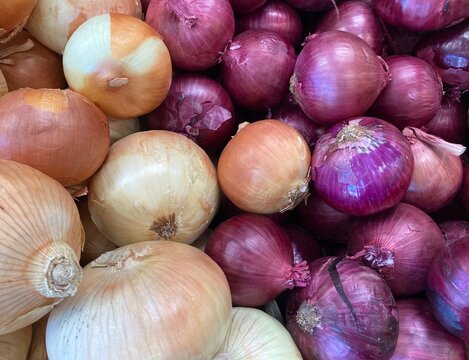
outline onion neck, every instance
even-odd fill
[[[198,16],[192,15],[185,0],[171,0],[166,2],[166,5],[171,12],[176,16],[179,21],[185,25],[190,28],[194,27],[198,21]]]
[[[286,288],[292,289],[295,287],[306,287],[311,279],[311,276],[307,262],[304,261],[292,267],[290,271],[285,276],[286,280],[284,284]]]
[[[368,153],[377,147],[382,143],[374,135],[372,131],[360,125],[360,120],[352,120],[339,131],[332,146],[332,150],[339,149],[351,149],[355,148],[360,150],[361,152]]]
[[[282,208],[278,211],[282,213],[292,209],[296,207],[300,202],[304,200],[310,195],[309,190],[309,183],[311,178],[310,175],[310,168],[308,174],[298,185],[292,187],[289,192],[282,197]]]
[[[387,268],[393,268],[394,266],[395,255],[393,251],[385,249],[380,248],[376,246],[365,246],[363,256],[363,260],[373,269],[377,270],[381,270]]]
[[[297,311],[296,316],[296,322],[299,328],[303,331],[309,334],[313,334],[316,329],[317,329],[321,322],[321,316],[318,308],[306,301],[303,301]]]

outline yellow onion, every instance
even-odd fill
[[[48,360],[45,342],[45,335],[47,323],[49,316],[49,314],[46,315],[32,325],[32,336],[31,343],[28,354],[27,360]]]
[[[31,324],[46,314],[64,298],[75,294],[82,277],[82,270],[78,262],[84,239],[84,233],[76,206],[71,196],[59,183],[41,172],[26,165],[7,160],[0,160],[0,304],[0,334],[11,332]]]
[[[150,130],[129,135],[113,144],[110,149],[109,154],[99,171],[93,176],[89,184],[88,205],[91,216],[98,229],[110,240],[119,246],[141,241],[156,240],[168,240],[186,243],[192,243],[205,231],[219,207],[219,191],[215,168],[207,154],[195,143],[183,135],[163,130]]]
[[[147,114],[161,104],[168,92],[171,84],[172,68],[169,52],[160,35],[149,25],[143,21],[131,16],[118,14],[105,14],[91,18],[81,25],[73,34],[67,43],[64,51],[63,62],[65,76],[70,87],[84,95],[94,102],[110,117],[121,119],[131,118]]]
[[[213,360],[299,360],[303,359],[291,336],[285,327],[278,321],[271,316],[260,310],[253,308],[235,307],[233,310],[232,322],[225,341],[217,354]]]
[[[0,2],[0,42],[7,41],[22,29],[26,23],[38,1],[39,0],[4,0]]]
[[[66,81],[63,72],[61,57],[41,44],[26,31],[22,31],[5,43],[0,44],[0,69],[3,73],[7,82],[9,91],[27,87],[38,89],[43,88],[66,88]]]
[[[0,336],[0,359],[5,360],[26,360],[27,358],[29,347],[31,343],[32,333],[32,326],[30,325],[23,328],[10,333],[6,334]]]
[[[311,155],[308,145],[300,133],[290,126],[278,120],[261,120],[251,124],[245,125],[229,142],[221,153],[218,164],[218,177],[222,191],[235,205],[244,211],[263,214],[267,214],[289,210],[295,207],[298,203],[309,195],[309,187],[308,189]]]
[[[168,241],[155,242],[151,241],[126,246],[106,253],[85,267],[83,281],[76,295],[65,300],[51,312],[46,331],[46,346],[50,360],[144,360],[148,359],[169,360],[205,360],[212,359],[225,338],[231,319],[231,300],[229,286],[221,269],[206,254],[192,246]]]
[[[75,30],[86,20],[95,16],[107,13],[119,13],[133,16],[140,19],[143,17],[140,0],[101,0],[97,1],[83,0],[39,0],[26,25],[26,27],[33,36],[46,46],[57,53],[61,55],[68,40]]]
[[[141,130],[139,118],[125,119],[117,119],[109,118],[110,138],[110,143],[112,144],[118,140],[126,136]]]
[[[109,148],[109,136],[108,120],[102,111],[94,104],[83,96],[71,90],[47,89],[34,89],[24,88],[9,93],[0,98],[0,158],[7,159],[27,164],[41,171],[55,179],[65,186],[77,185],[93,175],[105,159]]]

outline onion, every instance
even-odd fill
[[[70,88],[79,92],[94,102],[110,117],[122,119],[135,117],[148,113],[161,104],[170,89],[172,71],[170,55],[160,35],[152,28],[144,22],[134,17],[114,13],[96,16],[82,24],[73,34],[65,47],[63,59],[64,73]],[[100,36],[94,36],[98,32]]]
[[[26,327],[7,334],[1,335],[0,338],[0,353],[2,360],[25,360],[27,359],[29,347],[31,342],[32,334],[32,326],[30,325]]]
[[[48,360],[47,352],[45,343],[46,331],[47,322],[49,317],[49,314],[46,315],[32,325],[32,338],[27,360]]]
[[[140,2],[139,0],[101,0],[97,1],[57,0],[39,0],[26,25],[27,30],[38,40],[47,47],[59,54],[63,52],[66,44],[70,37],[82,23],[95,16],[110,13],[117,13],[129,15],[141,19],[143,15]],[[94,50],[99,52],[99,48]]]
[[[329,205],[339,211],[352,215],[360,216],[376,214],[394,206],[403,198],[409,186],[412,177],[414,160],[410,146],[405,137],[392,125],[380,119],[368,117],[349,119],[332,127],[319,140],[313,153],[312,160],[312,177],[315,188],[321,198]]]
[[[1,69],[0,70],[0,97],[9,92],[8,87],[8,86],[5,78]]]
[[[322,33],[331,30],[338,30],[348,32],[357,36],[364,40],[374,51],[378,55],[382,55],[384,43],[384,32],[381,24],[371,5],[361,0],[352,0],[341,3],[336,9],[331,9],[322,17],[317,26],[316,33]]]
[[[253,11],[258,8],[262,6],[267,0],[230,0],[231,5],[233,9],[236,13],[247,13]]]
[[[370,267],[380,273],[389,285],[394,295],[413,295],[423,291],[430,266],[436,255],[443,250],[444,244],[443,236],[436,223],[425,213],[412,205],[400,203],[395,207],[379,214],[369,217],[356,219],[350,230],[347,253],[360,258]]]
[[[2,1],[2,4],[0,6],[0,42],[7,41],[18,33],[23,28],[31,14],[33,10],[38,2],[38,0],[17,0],[13,1]]]
[[[395,301],[387,284],[380,276],[370,269],[352,260],[336,258],[320,258],[309,265],[312,280],[307,287],[294,292],[290,292],[287,305],[287,328],[305,359],[332,359],[337,360],[362,359],[377,360],[390,359],[395,349],[398,335],[398,314]]]
[[[219,52],[223,51],[227,43],[234,36],[235,23],[233,11],[228,0],[152,0],[147,11],[146,22],[162,35],[171,55],[171,59],[174,66],[180,69],[192,71],[198,71],[206,69],[215,65],[219,57]]]
[[[292,245],[286,232],[272,220],[262,215],[250,214],[234,216],[218,225],[211,234],[206,246],[205,251],[223,270],[230,286],[233,304],[240,306],[260,306],[272,300],[285,290],[300,286],[305,286],[310,279],[309,272],[305,261],[294,266]]]
[[[77,209],[72,198],[62,185],[41,172],[26,165],[7,160],[0,160],[0,243],[0,262],[3,266],[0,270],[0,335],[15,331],[31,324],[49,312],[52,308],[66,297],[74,295],[81,280],[82,270],[78,263],[84,239],[84,234]]]
[[[461,24],[433,33],[428,34],[418,45],[416,49],[416,55],[431,64],[436,70],[445,83],[464,89],[469,89],[469,55],[467,51],[469,47],[469,19]],[[469,12],[469,7],[466,3],[466,8]]]
[[[342,0],[286,0],[287,3],[298,10],[310,12],[320,12],[325,10],[333,6],[336,7]]]
[[[288,236],[292,245],[293,255],[293,260],[294,266],[303,262],[309,263],[323,256],[321,247],[317,241],[312,237],[310,233],[301,227],[292,223],[282,225],[283,230],[284,229]]]
[[[376,56],[373,50],[365,41],[354,35],[343,31],[332,30],[312,36],[300,53],[296,62],[294,73],[290,81],[290,89],[303,111],[317,123],[328,126],[351,117],[363,115],[373,103],[383,88],[385,88],[389,80],[387,65],[380,57]]]
[[[162,241],[133,244],[106,253],[85,267],[83,281],[77,294],[61,304],[51,312],[46,331],[47,352],[50,360],[78,360],[113,359],[140,360],[147,359],[212,359],[222,344],[229,327],[231,318],[231,302],[228,284],[220,268],[200,250],[188,245]]]
[[[27,87],[39,89],[42,88],[66,88],[66,82],[63,72],[61,58],[55,53],[45,47],[33,38],[27,31],[22,31],[7,42],[0,45],[0,71],[2,71],[8,85],[8,90],[11,91],[21,88]]]
[[[270,0],[261,7],[255,10],[241,16],[236,19],[236,34],[241,33],[248,30],[259,29],[267,30],[275,32],[285,37],[294,46],[298,46],[301,40],[303,25],[300,17],[297,11],[282,1],[278,0]]]
[[[391,360],[438,360],[442,359],[449,360],[466,360],[463,342],[450,334],[441,326],[431,313],[431,310],[426,300],[420,299],[405,299],[396,301],[399,314],[399,335],[396,350]]]
[[[213,218],[219,206],[219,191],[215,168],[206,153],[192,141],[179,134],[162,130],[152,130],[132,134],[114,143],[110,149],[109,154],[99,171],[92,178],[89,187],[88,207],[93,221],[104,236],[117,245],[121,246],[136,242],[152,240],[170,240],[178,242],[190,243],[196,240],[205,230]]]
[[[438,224],[442,233],[447,244],[450,244],[454,242],[469,236],[469,221],[461,221],[449,220],[451,221],[446,221]]]
[[[233,137],[222,151],[218,164],[218,178],[223,193],[237,206],[244,211],[256,213],[268,214],[292,209],[308,195],[308,189],[310,165],[310,151],[308,145],[301,135],[293,128],[277,120],[260,120],[244,127]]]
[[[150,129],[167,130],[183,134],[195,142],[208,153],[219,153],[236,131],[236,121],[233,104],[226,90],[217,82],[206,76],[194,73],[174,75],[170,90],[162,105],[148,115],[148,125]]]
[[[412,204],[427,212],[432,212],[440,209],[449,204],[456,195],[461,185],[463,177],[463,167],[459,156],[464,153],[465,147],[461,145],[449,143],[440,138],[426,133],[416,128],[405,128],[403,132],[410,144],[413,153],[414,161],[414,168],[411,183],[402,201],[408,203]]]
[[[264,30],[248,30],[236,36],[227,46],[221,57],[220,76],[225,87],[237,105],[250,109],[262,109],[278,105],[285,97],[288,92],[288,82],[294,67],[296,56],[293,46],[284,38],[276,33]]]
[[[108,152],[109,146],[109,131],[107,118],[97,106],[81,95],[71,90],[45,89],[32,89],[24,88],[9,93],[0,98],[0,158],[7,159],[27,164],[54,178],[65,186],[78,185],[94,174],[102,164]]]
[[[126,136],[142,130],[140,124],[139,118],[126,119],[122,120],[123,119],[115,119],[109,118],[110,139],[110,143],[112,144]]]
[[[434,315],[443,326],[451,333],[466,342],[469,342],[469,295],[468,291],[469,287],[469,237],[464,238],[447,245],[443,252],[438,255],[432,265],[427,280],[426,294]]]

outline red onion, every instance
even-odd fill
[[[394,206],[403,198],[411,180],[414,163],[412,152],[410,146],[404,136],[392,125],[380,119],[368,117],[360,117],[348,120],[331,127],[317,142],[312,159],[312,178],[317,192],[326,203],[336,209],[347,214],[359,216],[375,214]]]
[[[162,105],[148,115],[148,125],[150,129],[167,130],[183,134],[194,141],[208,153],[216,153],[220,151],[236,131],[236,120],[234,114],[234,107],[226,90],[217,82],[203,75],[192,73],[174,75],[170,90]]]
[[[469,221],[464,221],[458,220],[460,221],[446,221],[438,224],[443,235],[446,243],[450,244],[461,239],[469,236]]]
[[[309,263],[323,256],[321,247],[317,241],[313,238],[309,232],[299,226],[292,223],[286,224],[281,226],[286,232],[292,244],[293,254],[293,261],[295,265],[299,264],[305,261]]]
[[[397,27],[414,31],[431,31],[440,29],[447,26],[450,26],[462,21],[469,16],[469,7],[467,1],[463,0],[434,0],[430,1],[414,0],[374,0],[373,4],[377,13],[385,22]]]
[[[302,21],[297,11],[289,6],[285,2],[278,0],[270,0],[261,7],[237,18],[235,23],[236,27],[236,33],[240,33],[247,30],[258,29],[273,31],[283,36],[294,46],[299,45],[302,35]]]
[[[158,31],[164,38],[165,45],[168,47],[173,65],[178,68],[191,71],[198,71],[206,69],[216,64],[219,57],[219,52],[223,50],[229,40],[233,37],[235,24],[233,12],[229,0],[151,0],[146,15],[146,22]]]
[[[429,64],[414,56],[402,55],[395,55],[385,59],[388,65],[392,80],[389,84],[380,94],[370,110],[370,114],[385,119],[399,128],[402,129],[407,126],[421,127],[430,121],[436,114],[440,106],[443,90],[442,83],[439,77]]]
[[[342,0],[286,0],[287,3],[298,10],[310,12],[320,12],[337,5]]]
[[[400,203],[395,207],[379,214],[364,218],[360,218],[353,224],[348,237],[348,254],[360,258],[373,269],[380,273],[388,283],[394,295],[412,295],[421,292],[425,289],[425,283],[429,269],[434,258],[443,249],[444,243],[443,236],[437,224],[425,213],[414,206],[408,204]]]
[[[316,32],[320,33],[331,30],[338,30],[351,33],[363,39],[374,51],[378,55],[382,55],[384,43],[384,34],[382,26],[371,5],[361,0],[347,1],[341,4],[335,9],[329,10],[322,18],[318,25]]]
[[[290,293],[287,304],[287,328],[305,359],[358,360],[358,359],[379,360],[390,359],[395,349],[398,335],[398,314],[394,298],[387,284],[378,274],[354,260],[335,258],[320,258],[309,265],[312,279],[308,286]]]
[[[384,32],[386,41],[385,44],[385,49],[389,55],[397,55],[412,54],[415,47],[422,38],[424,33],[419,33],[403,29],[397,28],[385,23],[381,20],[382,27]]]
[[[365,41],[354,35],[346,32],[333,30],[313,35],[299,54],[296,63],[294,73],[291,79],[290,89],[304,112],[319,124],[330,125],[355,116],[363,115],[373,103],[383,88],[387,85],[389,78],[386,64],[380,57],[376,56],[373,50]]]
[[[431,267],[427,280],[426,294],[434,315],[438,320],[449,332],[467,342],[469,342],[469,236],[447,245],[442,253],[437,256]]]
[[[235,13],[247,13],[253,11],[258,8],[262,6],[267,0],[230,0],[231,5]]]
[[[233,303],[239,306],[260,306],[272,300],[286,289],[291,289],[297,286],[305,286],[310,279],[309,271],[306,262],[294,265],[292,245],[286,232],[272,220],[262,215],[245,214],[233,217],[218,225],[211,234],[207,243],[205,251],[223,270],[230,286]]]
[[[296,56],[292,45],[281,36],[273,32],[264,30],[248,30],[236,36],[221,56],[220,76],[225,86],[235,103],[243,107],[251,109],[260,109],[275,106],[284,99],[288,91],[288,82],[294,67]]]
[[[397,306],[399,314],[399,334],[396,349],[391,359],[392,360],[466,360],[465,354],[464,343],[460,340],[447,332],[432,315],[430,307],[427,300],[417,299],[407,299],[397,300]]]
[[[436,70],[445,83],[464,89],[469,89],[469,53],[467,50],[469,47],[469,19],[465,22],[447,29],[428,34],[418,45],[416,49],[416,55],[431,64]],[[461,4],[465,3],[466,8],[469,12],[469,6],[466,1],[460,1]]]

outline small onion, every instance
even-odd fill
[[[469,236],[469,221],[461,221],[449,220],[451,221],[446,221],[438,224],[442,233],[447,244],[454,242]]]
[[[290,240],[292,246],[293,254],[293,261],[294,265],[300,264],[304,261],[309,263],[321,257],[322,257],[322,249],[318,242],[312,237],[310,233],[301,227],[292,223],[282,224],[281,226],[287,234]]]
[[[231,5],[233,9],[236,13],[248,13],[262,6],[267,0],[230,0]]]
[[[12,1],[2,1],[0,7],[0,42],[8,41],[12,37],[22,30],[28,19],[31,15],[31,13],[37,4],[39,0],[16,0]]]
[[[23,328],[10,333],[6,334],[0,336],[0,355],[2,360],[27,360],[28,353],[29,347],[31,343],[32,333],[32,326],[30,325]]]
[[[160,35],[150,26],[141,20],[131,16],[113,13],[95,16],[82,24],[72,35],[66,45],[63,58],[64,73],[70,88],[81,93],[99,106],[108,116],[121,119],[136,117],[148,113],[161,104],[170,89],[172,71],[170,55]],[[97,32],[101,36],[94,36]]]
[[[320,12],[334,6],[335,8],[342,0],[286,0],[287,4],[288,4],[297,9],[302,11],[313,12]]]
[[[359,216],[375,214],[394,206],[403,198],[409,186],[413,174],[414,160],[410,146],[405,137],[392,125],[380,119],[369,117],[362,117],[348,120],[332,127],[319,140],[312,155],[312,177],[316,191],[327,204],[339,211],[352,215]]]
[[[126,119],[117,119],[109,118],[110,142],[112,144],[128,135],[141,131],[140,121],[138,118]]]
[[[293,128],[277,120],[260,120],[244,127],[232,138],[221,153],[218,164],[218,178],[223,193],[237,206],[244,211],[256,213],[267,214],[293,209],[296,205],[308,195],[308,189],[311,154],[308,145],[301,135]]]

